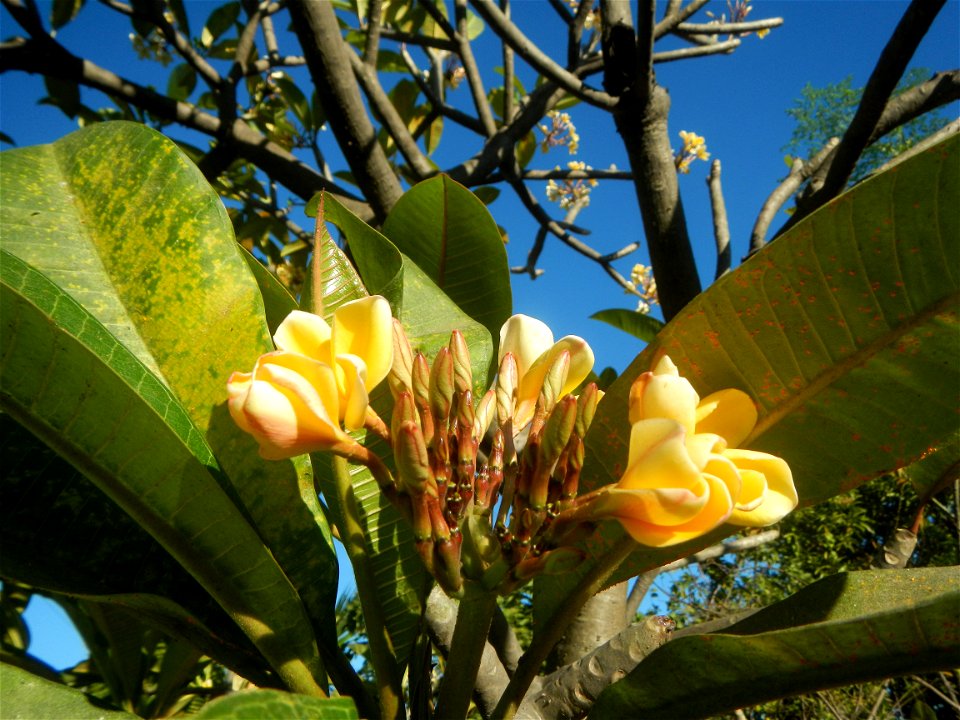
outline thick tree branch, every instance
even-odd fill
[[[656,64],[680,60],[709,55],[730,53],[742,43],[738,38],[733,39],[708,45],[684,48],[674,50],[658,52],[653,55],[653,60]]]
[[[588,654],[544,678],[538,692],[528,694],[518,709],[516,718],[526,720],[554,720],[582,717],[588,712],[594,700],[604,689],[630,672],[648,655],[670,640],[675,623],[667,616],[652,616],[623,630]]]
[[[666,15],[660,22],[656,24],[654,32],[654,38],[658,39],[670,32],[677,26],[689,18],[710,1],[708,0],[692,0],[684,7],[679,7],[679,3],[670,2]]]
[[[377,63],[381,26],[382,0],[371,0],[368,7],[368,13],[366,35],[363,56],[363,61],[368,67],[376,69]]]
[[[622,24],[610,24],[605,14],[603,28],[604,86],[613,95],[619,95],[619,101],[613,111],[615,124],[625,146],[634,177],[634,183],[665,319],[669,320],[702,290],[687,230],[667,123],[670,104],[669,96],[665,89],[656,84],[652,75],[637,77],[636,53],[631,53],[628,43],[632,32]]]
[[[358,84],[353,73],[343,72],[350,63],[347,53],[352,52],[343,41],[333,6],[326,2],[311,2],[307,0],[289,0],[288,5],[295,30],[302,46],[316,91],[325,110],[333,132],[357,183],[370,203],[377,219],[381,222],[402,193],[401,186],[376,138],[376,134],[362,101]]]
[[[603,108],[612,108],[617,100],[608,94],[589,87],[576,75],[566,70],[544,53],[517,28],[513,23],[509,21],[491,0],[472,0],[472,5],[489,25],[491,29],[519,55],[541,74],[555,82],[570,93],[588,103]]]
[[[882,114],[917,47],[947,0],[913,0],[908,8],[881,54],[866,86],[859,106],[837,149],[822,186],[807,199],[794,215],[794,223],[835,197],[844,189],[857,162],[876,131]]]

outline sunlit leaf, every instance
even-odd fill
[[[256,690],[229,695],[205,705],[197,714],[191,716],[197,720],[240,720],[244,719],[295,720],[358,720],[359,716],[352,700],[348,698],[314,698],[301,696],[274,690]]]
[[[658,333],[664,326],[663,322],[649,315],[627,309],[615,308],[595,312],[590,318],[604,322],[632,335],[648,343],[653,341]]]
[[[5,720],[34,720],[38,718],[70,718],[74,720],[136,720],[137,716],[122,711],[103,708],[82,692],[64,685],[44,679],[3,662],[0,666],[0,684],[3,688],[3,716]]]

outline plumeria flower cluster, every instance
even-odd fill
[[[464,577],[506,593],[540,572],[554,572],[582,559],[573,549],[548,547],[539,540],[564,498],[574,499],[583,458],[582,442],[600,395],[592,384],[577,398],[570,393],[589,375],[594,354],[582,339],[571,335],[556,342],[544,323],[520,314],[510,318],[501,330],[499,371],[492,387],[475,404],[469,353],[462,335],[455,330],[448,346],[441,349],[430,364],[422,353],[413,352],[399,322],[394,322],[395,360],[388,381],[395,400],[391,431],[400,498],[409,504],[417,549],[426,566],[450,595],[459,593]]]
[[[649,314],[652,306],[659,304],[656,282],[651,267],[639,263],[634,265],[631,271],[631,278],[629,284],[639,296],[637,312],[643,314]]]
[[[550,121],[550,125],[542,124],[538,126],[545,135],[541,143],[541,150],[545,153],[554,147],[566,146],[570,155],[576,154],[578,150],[580,137],[568,113],[552,110],[547,113],[547,117]]]
[[[578,499],[577,506],[562,522],[581,522],[586,519],[616,518],[635,541],[649,546],[664,547],[688,541],[713,530],[725,522],[738,526],[763,527],[777,522],[796,507],[798,498],[789,466],[783,459],[768,454],[736,447],[747,438],[757,422],[757,409],[749,396],[737,389],[720,390],[701,400],[691,384],[680,373],[668,356],[664,356],[653,370],[641,374],[632,385],[629,400],[630,441],[627,467],[617,484],[604,487]]]
[[[705,139],[694,132],[680,131],[679,135],[683,141],[683,145],[676,153],[674,159],[675,165],[679,173],[687,174],[693,161],[699,159],[705,161],[709,159],[710,154],[706,149]]]
[[[599,184],[595,178],[569,178],[564,180],[559,184],[552,179],[548,180],[546,190],[547,198],[552,202],[558,202],[561,209],[568,209],[576,205],[584,207],[588,206],[590,201],[590,191]],[[575,172],[585,172],[593,168],[581,161],[572,161],[567,163],[568,169]],[[554,170],[560,170],[560,166],[556,166]]]

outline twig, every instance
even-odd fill
[[[497,129],[482,81],[481,75],[472,51],[468,37],[466,25],[467,21],[466,0],[455,0],[455,11],[458,29],[457,33],[458,51],[471,92],[476,110],[487,137],[493,136]]]
[[[349,63],[373,110],[418,179],[426,178],[434,174],[434,167],[420,149],[396,108],[381,86],[375,69],[361,60],[353,51],[348,49],[346,53]]]
[[[719,279],[723,275],[730,270],[731,262],[730,233],[721,182],[721,164],[718,158],[711,163],[711,170],[707,180],[711,204],[717,255],[717,263],[715,275],[715,279]]]
[[[706,560],[717,558],[729,553],[738,553],[758,547],[778,539],[780,534],[778,529],[771,529],[756,534],[725,541],[704,549],[690,556],[675,561],[661,567],[660,572],[667,572],[678,569],[694,563],[700,563]]]
[[[616,98],[588,86],[577,76],[559,65],[551,58],[544,53],[517,28],[499,9],[491,0],[472,0],[473,6],[496,34],[537,71],[570,93],[584,101],[602,108],[612,108],[616,103]]]
[[[559,169],[539,170],[526,170],[519,173],[518,177],[524,180],[547,180],[551,179],[558,180],[595,179],[612,180],[633,180],[633,174],[629,171],[610,169],[600,169],[590,168],[582,170]],[[488,183],[497,182],[506,178],[502,173],[493,173],[483,181]]]
[[[567,69],[572,71],[575,70],[580,61],[580,48],[584,25],[586,20],[592,9],[594,0],[581,0],[575,15],[569,23],[568,34],[567,59]]]
[[[261,30],[263,34],[264,44],[267,50],[267,60],[272,64],[277,63],[282,60],[279,51],[279,47],[271,14],[267,14],[269,7],[265,8],[261,7]]]
[[[632,624],[636,619],[636,615],[643,600],[656,579],[660,573],[660,568],[655,568],[639,575],[635,583],[628,596],[625,608],[625,621]]]
[[[147,2],[146,7],[157,8],[157,12],[151,14],[147,17],[142,17],[134,7],[133,17],[139,17],[156,25],[164,37],[207,84],[212,89],[218,89],[222,83],[221,76],[193,47],[189,40],[176,30],[157,6]]]
[[[447,105],[438,97],[429,83],[425,79],[406,47],[401,46],[400,54],[415,82],[430,102],[432,108],[436,110],[442,115],[449,118],[455,122],[480,135],[484,135],[483,127],[478,119],[461,111]]]
[[[788,175],[767,198],[759,213],[751,234],[749,249],[750,256],[761,249],[765,243],[765,238],[770,224],[780,209],[805,181],[818,171],[839,142],[839,138],[834,137],[814,156],[805,163],[798,158],[794,160]]]
[[[934,145],[940,142],[949,136],[960,132],[960,118],[948,124],[936,132],[925,138],[895,157],[890,159],[876,170],[873,174],[878,174],[887,170],[892,167],[901,163],[910,158],[925,151]]]
[[[776,17],[762,20],[732,23],[708,23],[704,24],[680,23],[675,28],[675,32],[702,34],[706,35],[750,33],[760,30],[778,27],[783,24],[783,18]]]
[[[560,19],[569,25],[573,19],[573,14],[569,6],[568,6],[561,0],[548,0],[550,4],[560,17]]]
[[[382,27],[380,33],[382,38],[410,45],[436,49],[451,52],[457,52],[457,44],[448,38],[436,38],[429,36],[404,32],[387,27]]]
[[[656,24],[654,31],[654,38],[657,39],[672,31],[676,26],[683,22],[694,14],[710,1],[708,0],[691,0],[686,7],[680,8],[678,3],[671,2],[668,6],[667,12],[665,16],[660,22]]]
[[[662,63],[716,54],[723,54],[730,53],[742,43],[739,39],[735,38],[729,40],[709,45],[677,49],[678,50],[664,51],[653,54],[653,63]]]
[[[503,122],[508,123],[512,120],[515,111],[514,84],[515,71],[514,64],[514,53],[511,47],[505,43],[502,43],[503,75]],[[510,0],[500,0],[501,5],[501,9],[505,17],[509,20],[510,16]]]
[[[889,99],[921,40],[947,0],[913,0],[908,8],[881,54],[866,86],[858,108],[838,147],[823,184],[794,215],[795,222],[835,197],[843,190],[857,162],[873,135]]]

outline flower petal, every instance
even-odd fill
[[[539,320],[523,314],[517,314],[512,316],[505,322],[500,331],[500,343],[498,359],[498,364],[507,352],[512,353],[517,363],[519,375],[522,377],[538,358],[553,345],[553,333],[546,324]]]
[[[694,539],[716,528],[729,517],[732,506],[732,500],[724,482],[715,477],[705,474],[703,478],[705,487],[706,501],[699,513],[685,523],[670,526],[651,524],[638,519],[618,517],[625,530],[639,543],[654,547],[662,547],[674,545]]]
[[[393,359],[393,325],[389,302],[381,296],[370,296],[346,303],[334,312],[332,336],[334,357],[346,354],[354,355],[362,359],[366,366],[365,387],[369,392],[386,377],[392,365]]]
[[[673,420],[652,419],[635,423],[631,431],[628,466],[617,486],[622,489],[664,489],[669,488],[692,489],[698,486],[700,479],[700,470],[691,460],[685,444],[685,432],[682,426]]]
[[[259,443],[261,456],[267,459],[281,459],[319,450],[324,450],[349,439],[341,429],[337,420],[338,394],[334,372],[329,366],[296,353],[276,352],[262,356],[258,362],[242,404],[241,410],[251,433]]]
[[[789,465],[781,458],[761,452],[739,449],[728,449],[723,454],[735,464],[743,476],[747,470],[763,474],[767,487],[762,503],[751,511],[735,511],[729,520],[732,524],[756,527],[763,527],[777,522],[796,507],[798,498]]]
[[[730,447],[736,447],[746,439],[757,422],[758,413],[753,400],[745,393],[736,389],[725,389],[714,393],[701,400],[696,410],[696,433],[712,433],[722,436]]]
[[[696,411],[700,398],[691,384],[684,378],[680,377],[677,369],[668,356],[663,356],[653,372],[644,373],[636,379],[630,393],[630,421],[660,418],[675,420],[684,426],[689,435],[693,435],[695,431]]]
[[[363,427],[369,399],[366,387],[365,378],[367,371],[362,359],[355,355],[341,354],[336,356],[337,368],[337,379],[343,401],[340,409],[345,427],[349,430],[355,430]]]
[[[702,483],[697,492],[685,489],[641,489],[631,490],[610,487],[591,502],[591,512],[598,518],[613,518],[646,524],[668,526],[680,526],[688,522],[699,514],[709,500],[709,489],[706,483]]]
[[[278,350],[297,353],[323,362],[332,363],[332,358],[328,344],[331,336],[331,329],[325,320],[319,316],[311,313],[295,310],[290,313],[281,323],[273,337]]]
[[[243,412],[243,404],[249,391],[253,377],[253,373],[247,373],[233,372],[229,378],[227,383],[228,399],[228,409],[235,423],[244,431],[248,433],[252,433],[252,429]]]

